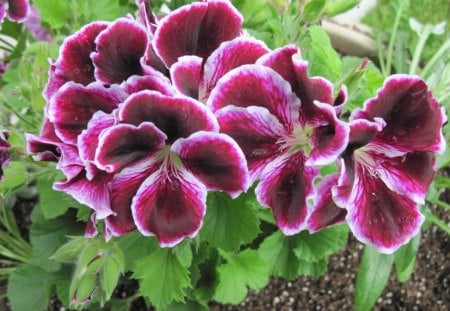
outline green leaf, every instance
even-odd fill
[[[302,260],[299,260],[297,275],[319,276],[323,275],[327,270],[327,257],[316,262],[310,262]]]
[[[181,264],[186,267],[190,267],[191,264],[193,259],[193,254],[191,246],[190,241],[186,240],[180,244],[173,248],[173,251],[176,256]]]
[[[236,255],[228,253],[220,252],[227,259],[227,263],[218,267],[219,281],[214,297],[215,300],[221,303],[230,303],[237,304],[244,300],[248,292],[248,288],[257,289],[267,285],[269,278],[269,272],[270,268],[267,263],[260,258],[258,252],[248,249]]]
[[[71,212],[63,216],[50,220],[46,220],[43,216],[40,207],[38,206],[34,208],[32,215],[32,225],[30,233],[30,238],[33,248],[33,256],[32,263],[37,266],[49,271],[56,271],[60,269],[61,265],[58,261],[49,258],[67,241],[67,236],[80,235],[84,229],[84,224],[77,223],[75,220],[74,213]]]
[[[100,273],[100,282],[102,290],[105,292],[105,300],[109,300],[113,292],[116,287],[121,273],[122,273],[121,268],[119,264],[115,258],[111,257],[106,260],[106,261]]]
[[[25,183],[26,179],[26,168],[21,162],[11,161],[7,166],[3,167],[4,174],[3,176],[3,180],[0,184],[0,192],[7,192],[15,189],[21,186]]]
[[[76,261],[79,255],[85,247],[86,245],[86,238],[84,237],[72,237],[70,241],[59,248],[50,258],[51,259],[58,260],[56,261],[67,263]]]
[[[52,187],[54,180],[52,179],[38,179],[37,186],[39,193],[39,198],[41,209],[43,214],[46,219],[52,219],[64,214],[70,207],[74,207],[80,204],[71,197],[63,192],[53,190]]]
[[[50,288],[51,281],[54,279],[54,275],[37,267],[29,265],[25,265],[20,267],[19,267],[10,275],[8,283],[8,290],[7,294],[13,310],[16,311],[42,310],[46,310],[51,293]]]
[[[413,272],[416,259],[417,252],[420,244],[420,233],[412,239],[408,244],[404,245],[397,250],[394,254],[394,262],[398,280],[402,283],[408,280],[411,276]]]
[[[309,0],[304,7],[303,12],[303,16],[306,22],[311,22],[311,23],[316,21],[320,16],[327,2],[327,0]]]
[[[124,267],[124,271],[129,271],[133,268],[137,261],[143,258],[148,256],[159,248],[158,243],[155,238],[151,238],[144,236],[138,232],[135,231],[117,239],[117,243],[122,250],[124,255],[125,263]]]
[[[298,276],[299,264],[300,263],[293,250],[295,243],[295,237],[288,237],[283,235],[281,231],[276,231],[262,242],[258,250],[260,257],[268,263],[270,267],[270,271],[272,275],[281,277],[288,280],[293,280]]]
[[[244,193],[234,200],[226,194],[218,192],[209,192],[207,200],[208,211],[205,216],[203,225],[200,233],[201,237],[213,246],[229,251],[237,251],[241,245],[251,242],[260,232],[259,227],[260,223],[255,210],[254,200],[257,200],[252,194]]]
[[[34,0],[33,3],[37,8],[41,14],[42,20],[49,24],[52,29],[58,29],[66,25],[68,20],[70,16],[69,4],[67,1],[53,0]]]
[[[334,16],[345,12],[351,9],[357,5],[359,4],[360,0],[328,0],[325,7],[324,11],[325,15],[330,16]]]
[[[139,260],[133,270],[133,278],[140,279],[140,293],[144,296],[150,299],[151,303],[157,308],[164,308],[174,301],[184,302],[185,296],[184,289],[190,286],[189,270],[181,264],[178,258],[170,249],[160,248],[151,255]]]
[[[356,282],[354,307],[356,311],[360,311],[371,310],[384,289],[388,281],[393,261],[393,255],[379,254],[376,249],[367,245],[364,250],[358,273]]]
[[[348,235],[348,228],[345,224],[323,229],[317,233],[311,234],[306,231],[303,231],[296,236],[296,244],[294,248],[295,254],[299,259],[310,262],[317,262],[336,252],[345,246]]]
[[[333,82],[338,80],[341,75],[342,69],[342,64],[337,53],[332,46],[328,35],[322,27],[316,25],[308,28],[306,35],[301,42],[300,46],[302,47],[302,55],[309,63],[308,71],[310,76],[322,76]]]

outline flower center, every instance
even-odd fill
[[[282,146],[282,149],[287,149],[289,153],[293,153],[301,149],[308,155],[311,152],[312,148],[310,141],[311,136],[313,128],[307,124],[304,128],[300,125],[296,125],[291,133],[286,137],[284,137],[277,142]]]
[[[375,177],[378,178],[379,174],[376,169],[377,165],[377,163],[373,158],[367,151],[369,149],[364,146],[355,150],[353,154],[355,162],[359,164],[362,168],[363,172],[367,172],[371,177]]]

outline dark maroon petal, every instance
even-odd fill
[[[333,84],[322,77],[308,77],[308,62],[302,59],[299,49],[294,45],[289,45],[282,48],[277,49],[272,52],[265,55],[259,59],[257,63],[272,68],[277,72],[287,81],[291,84],[293,90],[297,95],[302,103],[301,108],[300,118],[305,119],[311,118],[315,114],[316,110],[314,103],[316,101],[332,105],[334,104],[333,89]]]
[[[335,97],[333,106],[335,107],[337,116],[338,115],[339,117],[344,107],[347,102],[348,98],[348,93],[346,85],[343,85],[339,91],[338,95]]]
[[[228,106],[216,112],[220,127],[220,131],[232,137],[238,144],[245,154],[250,172],[251,180],[254,181],[259,178],[261,172],[267,164],[280,155],[281,149],[281,145],[278,143],[281,138],[287,136],[286,131],[275,116],[271,115],[267,109],[253,106],[245,108],[232,106]]]
[[[375,118],[373,122],[365,119],[359,119],[351,121],[350,125],[350,129],[349,148],[353,150],[366,145],[373,140],[373,139],[386,125],[383,119],[379,118]]]
[[[95,40],[99,33],[107,27],[109,23],[103,22],[93,22],[83,27],[78,31],[65,39],[60,49],[58,60],[55,63],[55,69],[54,73],[58,78],[60,80],[71,81],[85,85],[95,81],[94,74],[94,67],[90,57],[91,53],[95,51],[96,47]]]
[[[384,129],[374,138],[373,143],[387,149],[396,149],[401,152],[421,151],[438,152],[443,152],[445,148],[445,141],[442,134],[442,127],[446,120],[445,113],[440,107],[423,80],[416,76],[398,75],[394,75],[387,79],[375,98],[368,100],[365,104],[364,109],[358,110],[353,113],[352,119],[366,119],[372,121],[377,117],[382,118],[386,123]]]
[[[260,106],[268,109],[270,113],[277,117],[279,120],[288,131],[292,130],[295,122],[297,121],[299,114],[300,101],[292,91],[288,82],[284,80],[281,76],[271,69],[260,65],[243,65],[243,66],[233,69],[220,79],[218,85],[213,90],[208,100],[208,105],[214,112],[221,108],[231,105],[239,107]]]
[[[339,120],[336,115],[336,110],[330,105],[315,101],[316,111],[314,120],[307,120],[314,127],[310,138],[312,150],[306,163],[308,165],[325,165],[334,162],[341,153],[346,149],[349,139],[350,127],[344,122]]]
[[[229,41],[222,43],[211,55],[207,60],[204,67],[204,73],[200,97],[201,101],[206,102],[212,90],[216,85],[219,79],[231,70],[245,64],[253,64],[263,55],[269,52],[269,50],[263,41],[256,40],[250,37],[239,37]]]
[[[332,199],[332,187],[336,185],[340,174],[336,173],[327,176],[321,180],[321,181],[317,186],[317,198],[315,203],[312,208],[312,212],[308,219],[307,226],[308,230],[312,233],[316,232],[326,227],[343,222],[347,213],[345,209],[338,207]]]
[[[263,171],[258,185],[255,190],[258,201],[262,204],[272,209],[278,226],[286,235],[293,235],[305,229],[310,207],[308,201],[315,196],[314,179],[319,173],[318,169],[314,167],[305,166],[306,157],[301,150],[295,153],[285,154],[269,164]]]
[[[112,235],[117,236],[123,235],[136,229],[131,210],[132,200],[138,189],[147,177],[153,173],[161,166],[161,162],[153,162],[145,159],[123,169],[119,174],[115,175],[110,185],[111,191],[111,208],[114,213],[105,219],[105,223]]]
[[[88,124],[87,129],[82,131],[80,135],[78,136],[77,145],[79,152],[80,157],[85,167],[86,171],[86,175],[89,180],[93,178],[99,171],[94,163],[96,150],[98,147],[99,137],[102,132],[106,129],[118,123],[113,114],[107,114],[101,111],[97,111],[92,117]]]
[[[83,169],[83,164],[79,156],[77,147],[73,145],[61,143],[62,144],[58,144],[58,149],[60,150],[61,154],[59,161],[57,164],[56,168],[61,170],[66,176],[67,180],[71,180],[77,176]]]
[[[110,24],[104,31],[99,34],[95,41],[97,47],[97,51],[92,53],[91,57],[95,67],[95,76],[98,81],[108,84],[120,83],[127,79],[133,75],[138,75],[142,74],[142,69],[140,60],[144,55],[148,41],[148,37],[144,27],[130,19],[126,18],[121,18]]]
[[[118,86],[107,88],[98,83],[93,83],[87,86],[68,82],[52,97],[48,110],[48,115],[50,122],[54,123],[57,135],[65,142],[76,144],[78,136],[82,130],[87,128],[87,124],[95,112],[100,111],[110,113],[114,109],[126,98],[126,94]]]
[[[177,244],[186,237],[194,237],[199,230],[206,210],[206,189],[204,185],[191,174],[186,171],[177,171],[174,168],[169,170],[163,169],[157,171],[147,178],[139,189],[133,200],[132,207],[133,218],[138,229],[143,235],[156,235],[162,247],[171,247]]]
[[[51,59],[49,59],[49,63],[50,65],[48,73],[49,77],[48,81],[44,88],[43,95],[47,102],[50,101],[51,97],[56,93],[63,84],[67,82],[66,78],[64,76],[55,74],[56,70],[55,62]]]
[[[96,175],[94,179],[88,180],[83,172],[71,180],[56,182],[53,187],[56,190],[64,192],[70,195],[79,202],[86,205],[95,211],[98,219],[103,219],[113,213],[110,207],[110,191],[108,185],[112,179],[112,175],[105,173]]]
[[[236,197],[243,191],[248,189],[250,181],[245,157],[241,150],[234,140],[224,134],[209,132],[198,132],[193,134],[186,139],[179,139],[173,145],[171,150],[178,154],[184,167],[191,172],[201,181],[205,184],[208,190],[219,190],[227,192],[232,198]]]
[[[168,67],[175,63],[179,57],[187,55],[196,55],[206,59],[221,43],[232,39],[240,35],[243,19],[239,12],[227,1],[210,1],[208,2],[196,3],[184,6],[174,11],[161,20],[156,31],[154,45],[155,50]]]
[[[171,66],[170,71],[171,78],[176,89],[180,93],[195,99],[199,99],[199,88],[200,82],[202,75],[202,65],[203,59],[199,57],[195,56],[184,56],[179,58],[177,62]]]
[[[18,22],[24,22],[27,17],[30,11],[30,5],[28,1],[26,0],[8,0],[8,7],[7,16],[10,20]]]
[[[148,72],[143,76],[133,76],[121,84],[122,89],[129,94],[137,93],[142,90],[152,90],[157,91],[165,95],[172,95],[175,93],[173,88],[169,79],[159,72],[153,69],[150,74]]]
[[[119,124],[109,128],[102,132],[100,136],[98,147],[96,151],[95,162],[98,168],[110,173],[117,172],[130,163],[141,158],[150,156],[164,147],[167,136],[163,133],[152,123],[145,122],[137,126],[126,124]]]
[[[154,91],[142,91],[132,95],[120,106],[119,117],[122,122],[138,125],[146,121],[154,123],[161,131],[167,135],[167,143],[171,144],[178,138],[185,138],[194,133],[201,130],[218,132],[218,126],[216,118],[203,104],[190,98],[182,96],[166,96]]]
[[[146,65],[144,66],[149,66],[161,72],[162,74],[167,75],[169,74],[169,70],[161,59],[156,53],[152,44],[151,43],[147,45],[147,48],[145,54],[141,60],[141,64]]]
[[[373,168],[376,173],[384,182],[388,188],[400,194],[406,195],[412,200],[418,203],[425,204],[424,200],[429,187],[435,176],[436,171],[434,154],[429,152],[414,152],[402,156],[391,158],[378,153],[370,153],[376,164],[377,165]]]
[[[92,238],[98,235],[98,230],[96,224],[97,223],[96,214],[94,210],[89,217],[86,224],[86,227],[84,236],[87,238]]]
[[[406,243],[419,232],[420,227],[424,220],[424,216],[419,211],[418,204],[409,198],[409,195],[401,195],[390,190],[380,178],[372,175],[360,165],[358,165],[356,171],[354,187],[347,206],[348,213],[346,219],[353,233],[357,239],[365,243],[369,243],[375,246],[379,252],[387,253],[391,253]]]
[[[3,172],[2,167],[8,165],[11,158],[11,156],[9,153],[9,149],[11,146],[9,142],[7,141],[10,135],[11,134],[7,131],[0,130],[0,182],[2,181],[3,177]]]

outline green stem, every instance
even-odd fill
[[[425,44],[431,34],[432,29],[432,25],[428,24],[426,24],[419,38],[419,42],[417,44],[411,64],[409,74],[414,75],[412,74],[416,74],[416,72]]]
[[[434,203],[439,206],[450,210],[450,204],[447,203],[443,201],[439,200],[438,200],[435,202]]]
[[[441,59],[444,53],[449,49],[450,49],[450,39],[448,40],[446,40],[446,41],[441,47],[433,56],[426,65],[423,70],[421,75],[425,78],[428,76],[429,72],[433,67],[437,61]]]
[[[386,72],[384,72],[385,76],[387,76],[391,74],[391,67],[393,51],[395,41],[400,21],[404,8],[405,5],[407,1],[405,0],[401,0],[399,6],[396,16],[393,29],[392,30],[392,35],[391,35],[388,47],[388,52],[386,66]]]
[[[432,222],[442,230],[448,234],[449,236],[450,234],[450,227],[443,221],[438,217],[432,214],[430,214],[429,216],[428,214],[428,219]]]

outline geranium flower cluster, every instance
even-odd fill
[[[272,209],[278,227],[288,236],[306,229],[312,232],[346,220],[357,238],[376,247],[382,252],[392,252],[417,233],[424,218],[418,209],[435,174],[434,153],[443,151],[445,146],[441,131],[446,116],[420,77],[399,75],[388,78],[376,97],[367,101],[362,109],[353,112],[348,123],[339,118],[347,97],[346,87],[335,92],[332,83],[321,77],[309,77],[307,62],[302,59],[299,47],[290,45],[271,51],[264,43],[249,36],[242,28],[243,17],[228,1],[212,0],[184,6],[159,20],[152,13],[147,1],[138,1],[140,15],[137,20],[128,17],[109,22],[93,22],[67,38],[60,49],[59,57],[51,63],[50,76],[44,95],[47,101],[44,123],[40,135],[27,135],[29,151],[39,160],[54,161],[67,178],[54,184],[54,188],[67,193],[94,210],[86,233],[96,234],[96,221],[103,220],[106,237],[123,235],[136,229],[145,235],[156,235],[162,246],[173,246],[186,237],[194,237],[199,230],[206,211],[206,194],[208,190],[224,191],[234,198],[257,182],[256,197],[261,204]],[[320,167],[337,162],[340,172],[326,176],[320,175]]]

